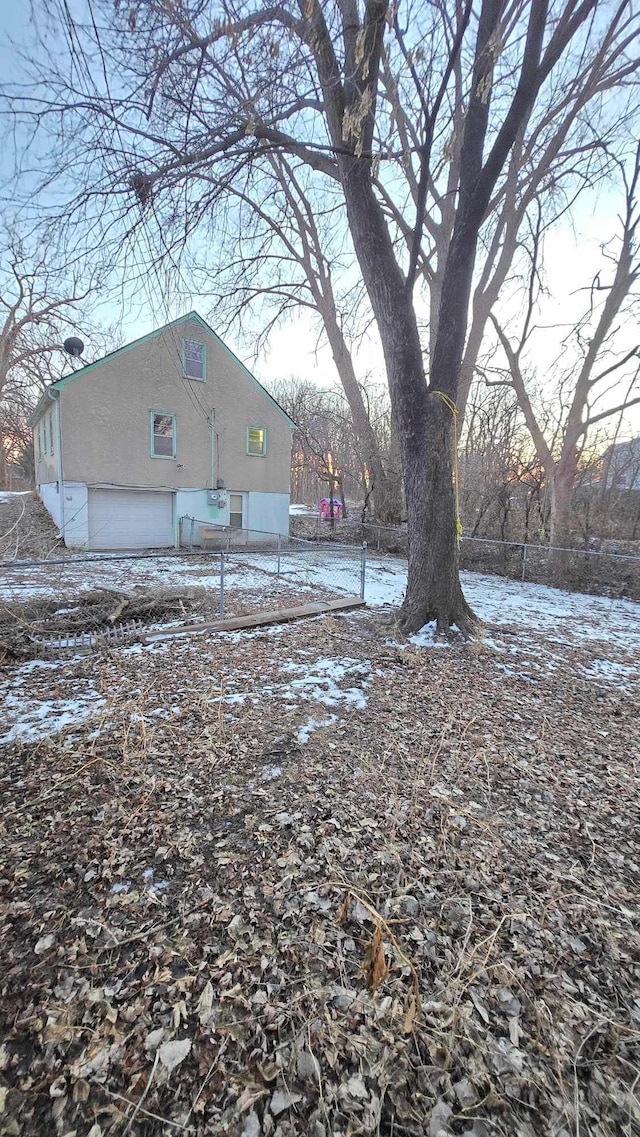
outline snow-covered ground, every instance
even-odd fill
[[[466,571],[462,576],[464,591],[473,609],[486,624],[523,626],[578,641],[614,638],[640,651],[640,603],[593,596]],[[217,590],[219,586],[219,555],[193,556],[168,555],[151,558],[101,555],[78,561],[51,561],[47,564],[13,569],[5,565],[0,573],[0,599],[16,600],[55,595],[69,597],[100,588],[133,592],[139,588],[160,587],[168,588],[195,587]],[[319,587],[338,592],[357,594],[360,588],[360,550],[341,545],[326,546],[310,544],[303,548],[283,549],[280,561],[280,579],[296,586]],[[401,558],[369,556],[366,567],[365,599],[372,608],[400,605],[407,584],[406,562]],[[276,550],[233,552],[225,567],[228,587],[238,591],[257,591],[276,576],[278,562]]]
[[[577,643],[602,640],[626,647],[640,655],[640,603],[628,600],[619,600],[571,592],[540,585],[464,571],[461,575],[465,595],[473,610],[487,626],[512,627],[553,634],[548,641]],[[373,607],[401,604],[406,586],[406,562],[392,558],[369,559],[366,576],[366,601]]]
[[[4,491],[0,492],[0,504],[8,504],[14,499],[31,496],[32,491]]]
[[[640,685],[640,604],[575,593],[473,573],[463,573],[463,585],[468,601],[486,626],[481,638],[497,680],[505,676],[534,683],[570,666],[574,676],[596,685],[628,692]],[[73,660],[48,663],[32,662],[10,672],[0,686],[5,707],[0,742],[31,741],[65,727],[101,717],[106,702],[90,680],[65,681],[54,691],[57,679],[73,672]],[[172,556],[155,559],[93,560],[59,568],[55,565],[31,569],[23,591],[4,582],[4,596],[9,597],[74,593],[98,587],[132,589],[138,586],[201,586],[218,589],[218,566],[214,557],[203,560]],[[284,707],[321,702],[329,714],[312,714],[300,728],[299,741],[306,742],[313,731],[332,722],[341,707],[360,711],[366,706],[367,668],[355,659],[314,658],[312,652],[301,676],[296,664],[260,689],[260,697],[277,700]],[[308,551],[282,554],[282,580],[290,581],[298,592],[305,586],[357,592],[360,568],[358,551],[314,548]],[[366,599],[371,608],[393,607],[401,603],[406,585],[406,563],[394,557],[369,557],[366,576]],[[275,553],[264,552],[233,557],[226,577],[230,589],[256,593],[272,582],[276,566]],[[139,645],[119,650],[139,655],[141,670],[146,653],[180,653],[198,650],[198,640],[188,636],[184,641],[169,640],[146,647]],[[440,649],[450,645],[437,641],[430,625],[398,648]],[[230,706],[257,697],[252,682],[222,697]],[[233,644],[262,632],[226,633],[231,652]],[[268,634],[285,634],[284,626],[274,626]]]
[[[198,587],[218,591],[220,576],[220,553],[194,555],[132,556],[98,554],[79,560],[55,559],[44,564],[29,566],[1,566],[0,571],[0,599],[16,601],[55,595],[68,598],[96,589],[109,589],[130,593],[137,589]],[[360,589],[360,551],[346,546],[321,546],[309,544],[296,551],[284,548],[280,559],[280,579],[298,587],[321,587],[343,594],[358,594]],[[279,564],[276,547],[254,553],[249,550],[233,551],[225,561],[226,587],[244,591],[258,591],[275,578]]]
[[[564,644],[607,641],[640,653],[640,603],[569,592],[544,586],[475,573],[466,572],[461,574],[465,594],[476,614],[490,627],[512,626],[544,633]],[[10,601],[55,595],[68,598],[99,587],[132,593],[141,588],[199,587],[216,591],[219,587],[219,561],[216,553],[204,557],[168,556],[153,558],[121,557],[97,557],[78,562],[52,561],[43,565],[14,570],[6,568],[0,575],[0,598]],[[320,587],[331,592],[358,594],[360,589],[360,551],[349,547],[308,545],[299,550],[282,552],[279,581],[291,583],[296,589]],[[371,608],[400,605],[406,586],[406,563],[402,558],[369,556],[366,567],[365,599]],[[274,580],[277,568],[276,550],[232,553],[225,570],[227,587],[235,591],[258,592]]]
[[[290,504],[289,511],[290,516],[317,516],[318,511],[317,507],[309,506],[302,504]]]

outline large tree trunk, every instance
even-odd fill
[[[454,416],[444,401],[427,387],[417,323],[411,299],[395,257],[386,223],[372,189],[367,169],[357,160],[344,161],[343,180],[351,234],[376,319],[384,353],[394,420],[398,434],[404,474],[408,522],[409,566],[407,590],[399,619],[404,632],[412,633],[433,619],[443,631],[453,624],[468,631],[475,619],[464,599],[459,579],[455,501],[453,478]]]
[[[576,463],[572,460],[561,460],[557,463],[550,480],[550,546],[557,548],[568,548],[571,541],[571,512],[576,473]]]
[[[458,545],[455,490],[452,463],[454,448],[454,423],[452,411],[436,393],[428,393],[422,407],[416,409],[413,440],[407,440],[406,474],[405,487],[408,511],[409,559],[407,592],[402,608],[400,622],[406,632],[416,631],[426,623],[435,619],[439,631],[446,632],[452,624],[466,632],[471,631],[476,621],[462,593],[458,568]],[[419,436],[419,446],[415,447],[415,434]]]

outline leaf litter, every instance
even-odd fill
[[[393,643],[380,617],[364,614],[304,622],[281,630],[176,643],[13,672],[26,699],[69,700],[89,679],[102,702],[94,717],[34,741],[14,741],[3,747],[0,983],[5,1026],[0,1053],[0,1129],[8,1134],[228,1134],[232,1137],[375,1134],[591,1134],[598,1137],[639,1132],[640,983],[637,688],[618,690],[605,672],[585,678],[593,645],[553,644],[553,668],[530,668],[548,647],[544,637],[491,628],[492,644],[459,644],[446,652]],[[507,652],[515,674],[497,668]]]

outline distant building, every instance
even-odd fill
[[[640,490],[640,437],[618,443],[610,447],[604,454],[600,485],[607,489],[632,490]]]

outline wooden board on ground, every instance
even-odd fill
[[[166,631],[149,632],[141,637],[142,642],[148,643],[184,635],[206,632],[218,632],[247,629],[264,626],[283,623],[312,616],[352,610],[365,606],[365,601],[359,598],[350,597],[328,601],[311,603],[291,608],[274,610],[197,624],[178,626]]]

